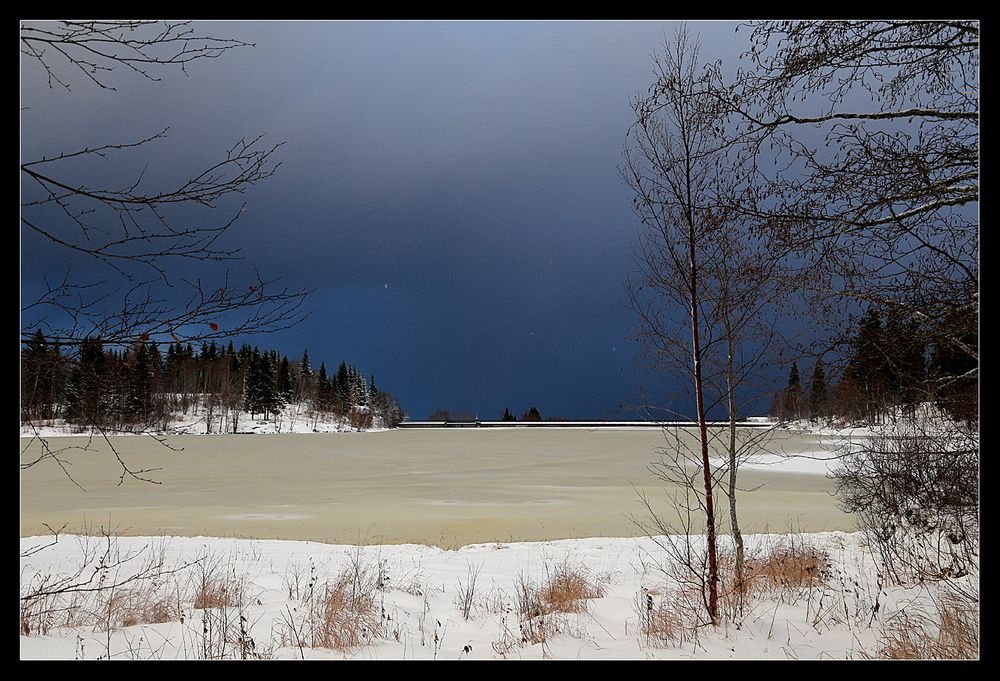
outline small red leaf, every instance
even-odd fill
[[[218,326],[215,322],[211,322],[210,321],[209,326],[213,332],[218,330]]]
[[[220,295],[224,295],[225,291],[225,288],[221,288],[219,289]]]
[[[148,341],[149,339],[149,334],[147,333],[142,333],[140,337],[142,341]]]
[[[175,334],[171,333],[170,335],[175,341],[179,342],[179,340]]]
[[[256,290],[256,287],[254,286],[250,286],[249,289],[250,292],[252,292]]]

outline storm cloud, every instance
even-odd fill
[[[117,91],[101,90],[76,77],[70,91],[49,87],[37,64],[21,59],[22,157],[28,159],[94,145],[134,141],[169,127],[168,136],[146,150],[148,181],[181,177],[216,159],[237,138],[265,133],[269,143],[282,142],[279,171],[245,196],[249,208],[226,237],[251,266],[291,287],[314,288],[309,319],[292,329],[257,340],[296,358],[307,347],[316,363],[347,361],[372,374],[417,418],[440,406],[497,419],[507,406],[518,415],[534,404],[544,415],[585,418],[618,417],[651,386],[638,362],[639,347],[628,339],[633,317],[625,296],[625,278],[634,267],[635,217],[618,169],[631,114],[629,101],[652,82],[652,53],[677,26],[670,22],[210,22],[197,25],[202,32],[256,43],[171,74],[154,83],[125,73],[114,74]],[[27,296],[43,275],[64,269],[67,256],[22,232],[22,288]],[[702,37],[704,58],[734,60],[740,50],[730,22],[694,22],[690,27]],[[179,274],[207,271],[207,265],[179,263]],[[110,162],[108,179],[124,169]],[[73,263],[77,273],[97,263]]]

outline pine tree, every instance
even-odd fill
[[[509,412],[509,408],[505,408],[504,414],[502,416],[501,420],[507,422],[512,421],[516,421],[516,418]]]

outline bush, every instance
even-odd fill
[[[898,583],[927,579],[948,579],[963,576],[978,566],[979,536],[979,432],[953,425],[939,433],[922,432],[876,436],[845,453],[832,473],[843,508],[848,512],[857,514],[859,528],[866,532],[872,545],[879,550],[886,575]]]

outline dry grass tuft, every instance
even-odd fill
[[[681,645],[690,640],[697,640],[698,628],[700,624],[699,613],[701,605],[698,597],[692,602],[692,593],[686,589],[668,591],[662,595],[659,591],[643,591],[638,603],[638,609],[640,613],[639,623],[639,631],[648,645]]]
[[[746,578],[753,582],[762,582],[766,586],[772,588],[787,588],[796,589],[822,586],[824,579],[823,573],[828,563],[826,554],[812,547],[801,544],[791,543],[773,546],[767,553],[760,557],[750,559],[746,561]]]
[[[155,624],[178,621],[181,615],[181,599],[179,586],[174,585],[174,593],[166,593],[157,582],[136,580],[134,586],[98,589],[91,593],[49,594],[44,597],[21,600],[19,631],[23,635],[48,635],[52,629],[60,627],[75,628],[91,628],[95,631],[110,631],[142,624]]]
[[[544,610],[550,613],[578,613],[586,610],[586,600],[604,597],[604,585],[589,578],[585,571],[562,563],[550,576],[546,584],[540,589],[539,598]]]
[[[682,642],[683,634],[689,629],[684,615],[670,604],[663,602],[657,606],[646,611],[646,615],[641,619],[640,631],[647,641],[655,640],[663,643]]]
[[[380,630],[381,621],[373,592],[354,590],[349,574],[341,574],[336,581],[324,584],[319,597],[318,617],[312,630],[310,639],[313,647],[331,648],[343,651],[369,643],[375,638]]]
[[[196,609],[208,609],[224,607],[229,607],[235,604],[236,600],[231,594],[225,581],[217,580],[213,580],[202,583],[197,591],[193,606]]]
[[[502,656],[506,656],[519,641],[520,645],[543,644],[543,654],[547,654],[545,646],[549,639],[559,634],[566,633],[573,635],[574,631],[567,614],[585,612],[587,599],[599,598],[604,595],[604,585],[589,576],[585,570],[563,563],[550,572],[545,583],[539,586],[522,573],[516,577],[513,607],[519,622],[519,638],[505,628],[499,641],[494,644],[494,649]],[[496,600],[495,606],[506,608],[502,598]]]
[[[319,584],[315,577],[311,578],[299,611],[303,613],[303,621],[297,624],[291,616],[286,621],[286,631],[283,635],[282,645],[317,647],[346,651],[368,644],[381,637],[385,628],[386,614],[377,599],[383,579],[378,570],[362,562],[360,552],[350,556],[350,562],[334,579]]]
[[[979,635],[979,611],[977,605],[966,602],[956,596],[947,596],[940,603],[935,617],[924,613],[901,613],[885,626],[877,653],[871,657],[885,659],[978,659],[980,654]]]
[[[730,551],[720,552],[719,559],[720,591],[720,611],[724,618],[736,618],[755,602],[766,599],[772,599],[782,602],[797,599],[806,590],[824,585],[828,573],[829,561],[826,553],[793,538],[770,546],[745,558],[742,584],[736,579],[735,557]]]
[[[180,620],[182,610],[179,595],[170,595],[162,593],[154,582],[129,589],[120,589],[101,594],[93,613],[96,629],[104,631],[145,624],[157,624]]]
[[[232,607],[241,607],[247,602],[247,579],[245,575],[238,575],[234,566],[223,567],[219,559],[205,558],[199,565],[195,578],[194,592],[195,596],[193,605],[194,609],[208,609]]]

